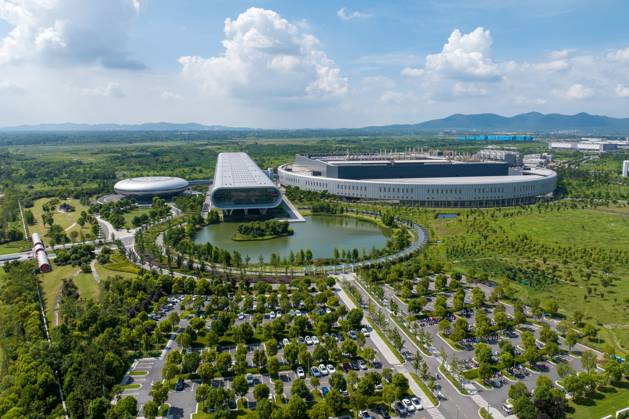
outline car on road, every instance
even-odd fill
[[[335,367],[333,365],[329,364],[328,363],[326,367],[327,369],[327,370],[330,375],[335,373],[336,371]]]
[[[298,367],[296,370],[297,377],[301,379],[304,379],[305,377],[305,373],[303,368],[302,367]]]
[[[253,374],[249,373],[247,373],[245,378],[246,378],[247,385],[252,386],[254,383],[254,379]]]
[[[315,377],[320,377],[321,375],[321,373],[317,367],[311,367],[311,369],[310,371],[312,376]]]
[[[416,411],[423,410],[423,406],[420,400],[416,397],[412,397],[411,399],[411,403],[412,403]]]
[[[178,391],[183,391],[184,387],[185,387],[185,383],[183,379],[179,379],[176,384],[175,386],[175,390]]]
[[[415,408],[412,402],[407,398],[402,399],[402,401],[405,408],[410,412],[414,412],[415,410]]]
[[[318,368],[322,376],[326,376],[330,373],[329,372],[325,364],[320,364]]]
[[[407,409],[401,402],[397,401],[391,405],[392,408],[400,417],[405,416],[409,413]]]

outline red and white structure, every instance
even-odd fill
[[[33,254],[39,268],[42,273],[46,273],[51,271],[51,265],[46,252],[45,247],[41,238],[38,233],[33,233],[31,239],[32,237],[33,249]]]

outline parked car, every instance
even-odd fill
[[[359,412],[359,418],[364,419],[372,419],[372,417],[369,413],[368,411],[364,410]]]
[[[393,403],[391,407],[400,417],[405,416],[408,414],[408,410],[406,408],[401,402],[397,401]]]
[[[387,410],[384,406],[380,406],[376,411],[383,419],[390,419],[391,417]]]
[[[326,367],[328,371],[328,372],[330,375],[335,373],[336,371],[335,367],[333,365],[329,364],[328,363]]]
[[[410,400],[411,399],[405,398],[401,400],[406,409],[410,412],[414,412],[415,410],[415,408]]]
[[[350,338],[354,340],[357,339],[357,334],[352,330],[351,330],[347,333]]]
[[[296,370],[297,377],[301,379],[304,379],[305,377],[305,373],[302,367],[298,367]]]
[[[249,373],[247,373],[245,378],[248,385],[251,386],[254,384],[254,379],[253,374]]]
[[[326,365],[322,363],[323,364],[320,364],[318,368],[322,376],[327,376],[329,374],[329,370],[328,372]]]
[[[364,327],[361,330],[362,334],[366,337],[369,337],[370,335],[369,331]]]
[[[510,401],[509,398],[502,406],[502,410],[508,415],[509,415],[513,414],[513,406]]]
[[[411,399],[411,403],[412,403],[416,411],[423,410],[423,406],[420,400],[416,397],[412,397]]]
[[[306,336],[304,340],[307,345],[312,345],[313,343],[313,342],[310,336]]]
[[[320,377],[321,375],[321,373],[317,367],[311,367],[311,369],[310,371],[312,376],[315,377]]]
[[[285,337],[282,341],[282,344],[285,346],[289,344],[291,342],[286,338]]]
[[[176,384],[175,386],[175,390],[178,391],[182,391],[184,389],[185,385],[185,383],[183,379],[179,379]]]
[[[316,345],[320,343],[319,339],[315,336],[312,336],[311,339],[313,344]]]
[[[358,365],[361,370],[367,370],[368,368],[366,363],[362,360],[358,360]]]

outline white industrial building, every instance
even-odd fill
[[[622,171],[622,176],[625,177],[629,177],[629,160],[625,160],[624,162],[623,160]]]
[[[515,205],[533,202],[552,193],[556,186],[557,176],[554,171],[545,169],[512,168],[505,162],[466,162],[433,158],[411,159],[390,159],[378,156],[356,158],[351,156],[297,156],[294,163],[280,166],[278,172],[280,182],[283,186],[328,193],[341,197],[368,200],[381,200],[405,202],[423,206],[442,207],[470,207]]]
[[[256,163],[244,152],[228,152],[219,154],[218,156],[211,196],[211,203],[213,208],[219,209],[230,214],[236,210],[241,210],[246,214],[252,210],[256,210],[263,214],[268,210],[280,206],[283,198],[280,190],[273,182],[267,173],[260,169]]]

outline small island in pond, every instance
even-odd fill
[[[267,220],[269,221],[257,221],[245,223],[239,225],[236,232],[231,236],[232,240],[237,241],[270,240],[269,239],[288,236],[295,234],[293,230],[289,228],[289,222],[284,221]]]

